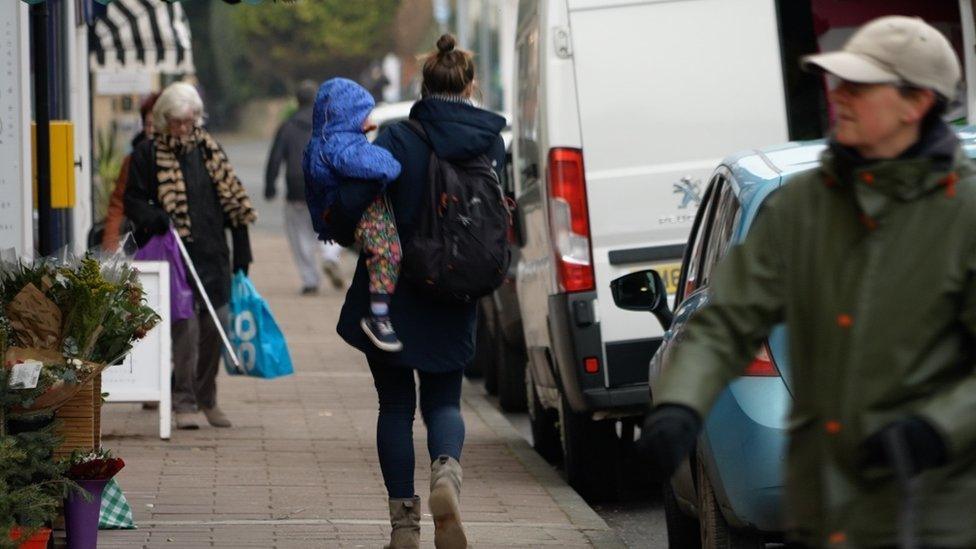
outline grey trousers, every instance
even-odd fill
[[[305,202],[295,201],[286,201],[284,215],[285,230],[291,251],[302,280],[303,288],[318,288],[320,284],[320,276],[321,262],[330,263],[338,265],[341,251],[341,247],[334,243],[327,244],[319,241],[312,227],[311,219]]]
[[[191,412],[204,408],[213,408],[216,404],[216,379],[221,359],[222,341],[218,331],[205,307],[201,305],[193,317],[172,324],[173,366],[172,405],[174,412]],[[224,305],[216,310],[222,324],[226,326],[228,317],[228,306]]]

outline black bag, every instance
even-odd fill
[[[411,119],[406,122],[431,148],[427,179],[427,196],[421,210],[417,230],[404,247],[401,268],[402,277],[439,301],[454,303],[467,303],[489,294],[502,284],[511,260],[507,234],[511,221],[511,213],[503,194],[498,177],[486,155],[466,160],[444,160],[437,157],[420,122]]]

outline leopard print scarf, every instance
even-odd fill
[[[167,134],[155,134],[155,160],[158,185],[158,199],[163,208],[171,218],[180,236],[191,241],[191,226],[186,191],[186,183],[178,160],[179,156],[194,149],[198,146],[202,146],[206,168],[215,187],[226,220],[233,228],[255,222],[257,215],[246,192],[228,161],[224,151],[211,135],[200,127],[196,127],[187,136],[177,137]]]

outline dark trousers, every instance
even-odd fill
[[[216,377],[219,369],[222,347],[222,341],[217,329],[205,307],[201,306],[193,317],[172,324],[173,370],[172,405],[174,412],[192,412],[202,408],[213,408],[216,404]],[[221,322],[225,325],[228,315],[228,307],[224,305],[216,310]]]
[[[413,439],[413,425],[417,403],[417,390],[415,382],[415,371],[405,366],[375,359],[369,359],[369,366],[373,376],[379,402],[379,416],[377,426],[377,447],[382,474],[390,498],[410,498],[415,495],[414,486],[415,461]],[[420,409],[427,431],[427,444],[431,462],[443,454],[459,460],[466,432],[460,410],[460,400],[463,370],[453,372],[443,373],[416,372],[419,379]]]

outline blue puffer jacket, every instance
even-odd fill
[[[340,188],[343,183],[363,184],[367,182],[379,184],[378,188],[372,186],[370,194],[385,191],[385,185],[399,177],[401,166],[388,150],[369,143],[361,128],[375,105],[373,98],[363,87],[348,79],[334,78],[326,81],[320,87],[313,107],[312,137],[306,147],[303,159],[307,201],[314,228],[321,240],[335,240],[336,236],[329,224],[333,209],[339,202],[345,217],[358,221],[368,203],[348,204],[340,198]]]

